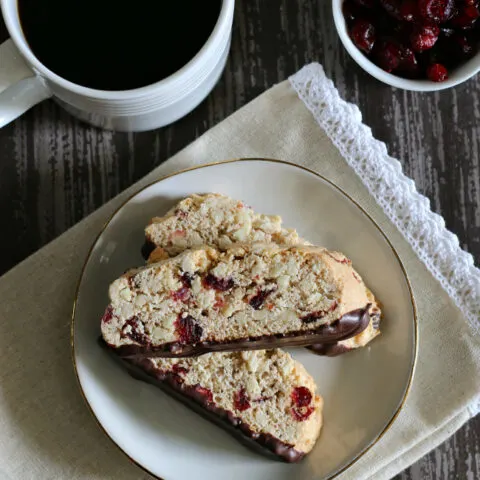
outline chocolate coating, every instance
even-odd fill
[[[122,357],[154,357],[177,358],[200,355],[211,352],[268,349],[292,346],[308,346],[318,344],[334,344],[338,341],[352,337],[367,326],[370,319],[369,312],[370,304],[364,308],[352,311],[347,313],[331,324],[323,325],[309,331],[297,331],[286,334],[268,335],[218,342],[204,341],[193,344],[185,344],[178,342],[170,342],[157,347],[150,344],[138,345],[124,345],[114,348],[117,354]]]
[[[351,348],[345,346],[340,343],[336,343],[332,344],[316,344],[311,346],[305,347],[310,350],[314,353],[321,356],[327,356],[332,357],[340,355],[345,353],[351,351]]]
[[[136,379],[150,383],[160,388],[166,393],[178,400],[203,417],[216,424],[229,433],[246,446],[256,451],[275,459],[290,463],[299,462],[306,454],[295,449],[292,445],[288,444],[269,434],[258,433],[251,430],[248,425],[243,422],[231,412],[217,406],[193,386],[185,385],[180,376],[172,372],[166,372],[157,368],[147,359],[120,359],[115,353],[100,337],[99,344]]]
[[[352,349],[348,347],[337,342],[338,343],[321,343],[312,345],[307,347],[310,350],[317,355],[333,357],[351,351]],[[370,322],[376,322],[378,329],[378,315],[372,315],[368,314],[363,316],[358,324],[357,328],[352,336],[356,336],[366,329]]]
[[[147,239],[146,239],[141,249],[141,253],[145,261],[147,261],[149,257],[153,250],[155,250],[156,246],[154,243]]]

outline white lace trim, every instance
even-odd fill
[[[413,180],[403,175],[400,162],[388,155],[386,145],[373,137],[371,129],[362,123],[362,116],[357,106],[345,102],[340,96],[332,81],[327,78],[321,65],[314,63],[304,67],[289,79],[292,86],[323,129],[348,163],[359,176],[377,202],[411,245],[418,256],[454,301],[466,318],[474,333],[480,333],[480,270],[475,267],[472,255],[460,249],[458,237],[446,229],[444,219],[431,211],[429,200],[417,192]],[[480,411],[480,398],[478,403],[472,410]]]

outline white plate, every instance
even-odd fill
[[[108,436],[135,462],[153,475],[169,480],[182,480],[186,478],[243,480],[326,479],[348,467],[387,430],[403,405],[413,375],[417,344],[415,308],[408,279],[397,255],[386,237],[368,216],[339,189],[315,173],[284,162],[251,159],[211,165],[183,172],[163,179],[146,188],[125,203],[114,215],[93,246],[81,277],[73,316],[72,339],[74,360],[80,385],[89,406]],[[301,236],[315,243],[342,251],[349,256],[362,276],[381,301],[385,317],[381,326],[382,334],[367,347],[336,358],[319,357],[302,348],[291,351],[315,378],[325,402],[323,431],[313,451],[301,464],[289,465],[267,459],[246,449],[221,429],[198,416],[154,387],[132,379],[97,344],[101,316],[108,301],[107,288],[110,282],[129,268],[144,263],[140,253],[144,227],[152,216],[161,215],[183,197],[200,192],[219,192],[243,200],[259,212],[281,214],[286,225],[296,227]]]

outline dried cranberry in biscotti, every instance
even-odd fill
[[[198,384],[195,388],[196,392],[197,392],[198,396],[202,397],[206,402],[211,403],[213,402],[213,395],[212,391],[199,385]]]
[[[256,310],[258,310],[262,308],[264,303],[266,299],[275,289],[276,288],[269,288],[271,289],[266,289],[264,290],[260,289],[254,296],[249,299],[249,303],[252,308]]]
[[[190,289],[187,287],[181,287],[181,288],[171,293],[173,300],[178,301],[185,302],[189,299],[190,295]]]
[[[293,403],[298,407],[303,407],[308,406],[311,402],[312,398],[312,394],[308,388],[304,387],[296,387],[293,391],[291,395]]]
[[[233,246],[226,250],[218,250],[207,246],[187,250],[177,256],[127,272],[114,281],[109,288],[113,317],[109,323],[101,322],[102,338],[123,357],[163,356],[180,358],[213,352],[270,348],[281,346],[300,346],[347,339],[358,334],[357,328],[363,324],[373,300],[372,295],[361,279],[355,281],[352,276],[354,269],[343,255],[317,247],[300,245],[291,247],[272,244],[243,244]],[[131,341],[129,335],[146,335],[149,345],[139,336],[139,342]],[[183,273],[187,271],[196,278],[192,280]],[[118,332],[124,328],[125,337],[119,337]],[[136,317],[134,326],[132,316]]]
[[[181,281],[184,287],[186,287],[191,288],[192,282],[193,278],[194,280],[194,275],[191,274],[187,272],[183,272],[181,276]]]
[[[184,317],[180,314],[175,322],[175,330],[178,336],[180,342],[186,344],[193,343],[197,343],[201,338],[203,331],[201,327],[197,323],[194,318],[188,315]]]
[[[109,305],[106,310],[101,320],[104,323],[110,323],[113,317],[113,309],[111,305]]]
[[[240,411],[244,411],[250,408],[251,407],[248,395],[246,393],[245,388],[242,387],[239,391],[235,392],[234,397],[234,405],[235,409]]]
[[[122,337],[127,337],[136,342],[142,345],[148,345],[150,342],[148,337],[141,331],[143,327],[141,323],[137,317],[133,316],[126,321],[121,333]]]
[[[291,394],[291,398],[293,406],[291,410],[293,418],[298,421],[303,421],[309,418],[309,416],[313,413],[314,409],[311,405],[312,399],[313,397],[311,392],[307,387],[295,387]]]
[[[231,278],[218,278],[211,274],[208,274],[204,277],[203,282],[204,286],[208,288],[212,288],[222,292],[227,291],[231,289],[235,286],[234,280]]]
[[[136,377],[151,382],[184,403],[194,411],[203,415],[250,445],[264,448],[287,462],[297,462],[313,449],[322,425],[322,413],[323,403],[313,379],[303,367],[284,351],[276,349],[272,350],[225,352],[183,359],[179,362],[171,359],[150,357],[143,359],[137,357],[125,362]],[[183,369],[188,369],[188,374],[183,374]]]

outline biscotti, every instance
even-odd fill
[[[204,195],[193,195],[182,200],[163,217],[154,217],[145,230],[145,243],[142,250],[144,257],[151,263],[180,253],[186,249],[205,244],[221,249],[227,248],[234,242],[270,242],[286,245],[310,244],[305,240],[300,238],[295,230],[283,228],[281,216],[258,214],[242,202],[224,195],[211,193]],[[380,333],[380,323],[381,313],[376,300],[370,310],[370,321],[359,334],[346,340],[315,345],[310,349],[318,354],[332,356],[338,355],[353,349],[365,346]],[[360,277],[357,272],[353,270],[354,275]],[[373,298],[372,293],[366,293]]]
[[[286,245],[294,245],[302,242],[294,229],[287,229],[282,227],[282,220],[280,216],[259,214],[253,211],[251,207],[242,202],[220,194],[211,193],[204,195],[191,195],[180,202],[162,217],[154,217],[145,230],[145,243],[143,253],[146,259],[151,255],[152,250],[156,250],[152,260],[157,260],[178,254],[186,249],[202,245],[210,245],[222,249],[228,248],[232,243],[274,243]]]
[[[214,353],[195,358],[173,359],[158,358],[124,359],[123,363],[134,377],[154,384],[208,419],[221,426],[247,445],[287,462],[299,462],[313,447],[321,431],[323,400],[317,393],[315,382],[302,365],[285,352],[277,350]]]
[[[311,345],[317,343],[329,343],[350,337],[366,327],[375,301],[359,276],[355,274],[349,261],[342,254],[311,246],[284,247],[272,243],[264,244],[235,245],[223,252],[206,246],[188,250],[177,256],[127,272],[111,284],[109,291],[110,303],[101,321],[101,329],[104,340],[122,356],[188,356],[213,351],[256,349],[293,345]]]

